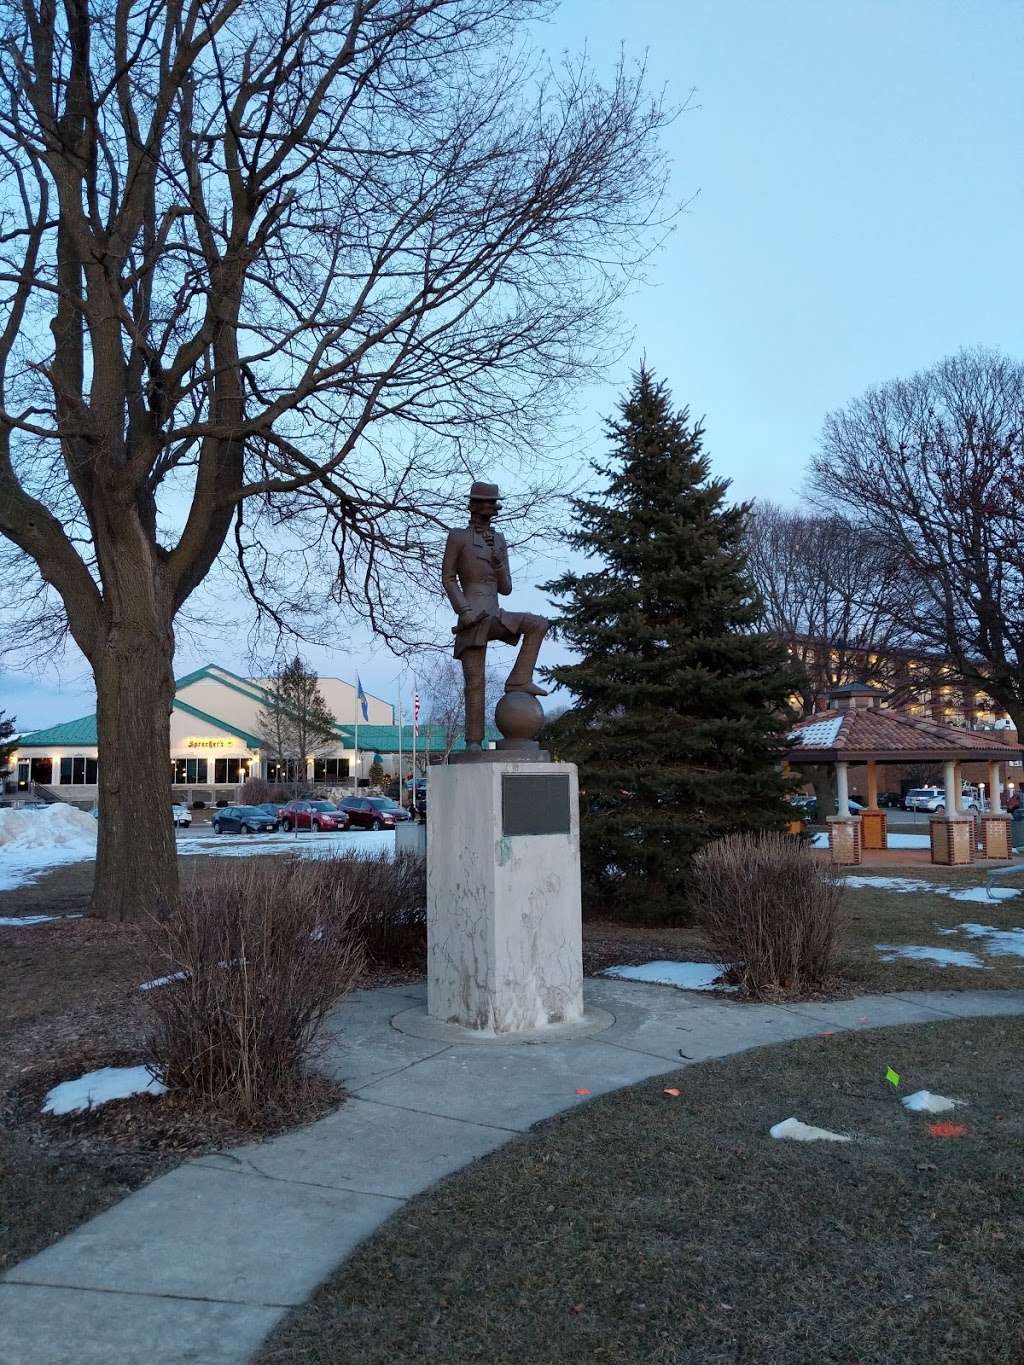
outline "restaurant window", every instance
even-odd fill
[[[172,782],[177,785],[186,785],[205,784],[208,780],[208,760],[204,758],[180,758],[172,761]]]
[[[283,761],[267,760],[264,766],[266,780],[273,783],[293,783],[306,780],[306,766],[297,760],[292,759]]]
[[[87,758],[83,756],[68,756],[60,758],[59,779],[59,785],[95,785],[97,781],[98,767],[96,758]]]
[[[237,784],[245,780],[245,776],[242,772],[242,760],[237,758],[218,758],[214,760],[215,770],[215,783]]]
[[[325,782],[338,781],[349,777],[349,760],[345,758],[314,759],[314,782]]]
[[[50,786],[53,782],[53,772],[54,766],[53,761],[50,757],[40,758],[32,757],[31,762],[31,782]]]

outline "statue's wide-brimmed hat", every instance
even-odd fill
[[[469,494],[469,501],[498,501],[500,497],[499,488],[497,484],[476,481],[472,484]]]

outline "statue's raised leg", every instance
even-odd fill
[[[519,616],[517,628],[521,633],[521,644],[517,658],[505,684],[505,692],[520,691],[536,696],[549,695],[532,679],[542,642],[550,624],[547,618],[524,613]]]

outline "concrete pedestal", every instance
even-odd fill
[[[443,1023],[501,1036],[578,1023],[583,1019],[578,780],[575,765],[543,762],[488,761],[433,768],[428,814],[427,873],[428,931],[428,1015]]]
[[[967,865],[975,862],[975,826],[973,817],[937,815],[930,819],[931,860],[933,864],[950,865]]]
[[[1009,859],[1013,856],[1011,833],[1011,816],[1004,814],[994,814],[990,812],[980,816],[980,827],[981,857],[988,859]]]
[[[887,813],[883,810],[873,810],[869,808],[861,812],[860,816],[861,826],[861,841],[863,850],[883,850],[887,848]]]
[[[834,864],[845,865],[856,865],[862,863],[862,854],[860,816],[832,816],[827,818],[831,860]]]

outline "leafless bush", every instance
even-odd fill
[[[831,865],[817,861],[798,840],[785,834],[733,834],[705,849],[694,859],[690,897],[697,918],[717,959],[730,968],[730,978],[748,994],[757,998],[778,990],[803,990],[822,984],[832,973],[838,937],[838,909],[843,889],[842,878]]]
[[[239,798],[240,804],[249,805],[259,805],[271,802],[274,799],[271,786],[266,780],[256,777],[251,777],[239,788]]]
[[[426,867],[424,858],[410,852],[398,852],[392,860],[382,855],[375,857],[341,857],[330,860],[339,891],[351,909],[355,931],[368,961],[381,968],[423,963],[426,950]]]
[[[156,975],[170,979],[146,993],[151,1015],[149,1057],[168,1085],[208,1105],[228,1104],[237,1112],[250,1115],[268,1101],[286,1094],[300,1076],[301,1064],[310,1056],[327,1013],[362,969],[363,953],[348,902],[336,892],[322,863],[286,859],[270,863],[237,862],[182,891],[173,909],[150,925],[148,941]]]

